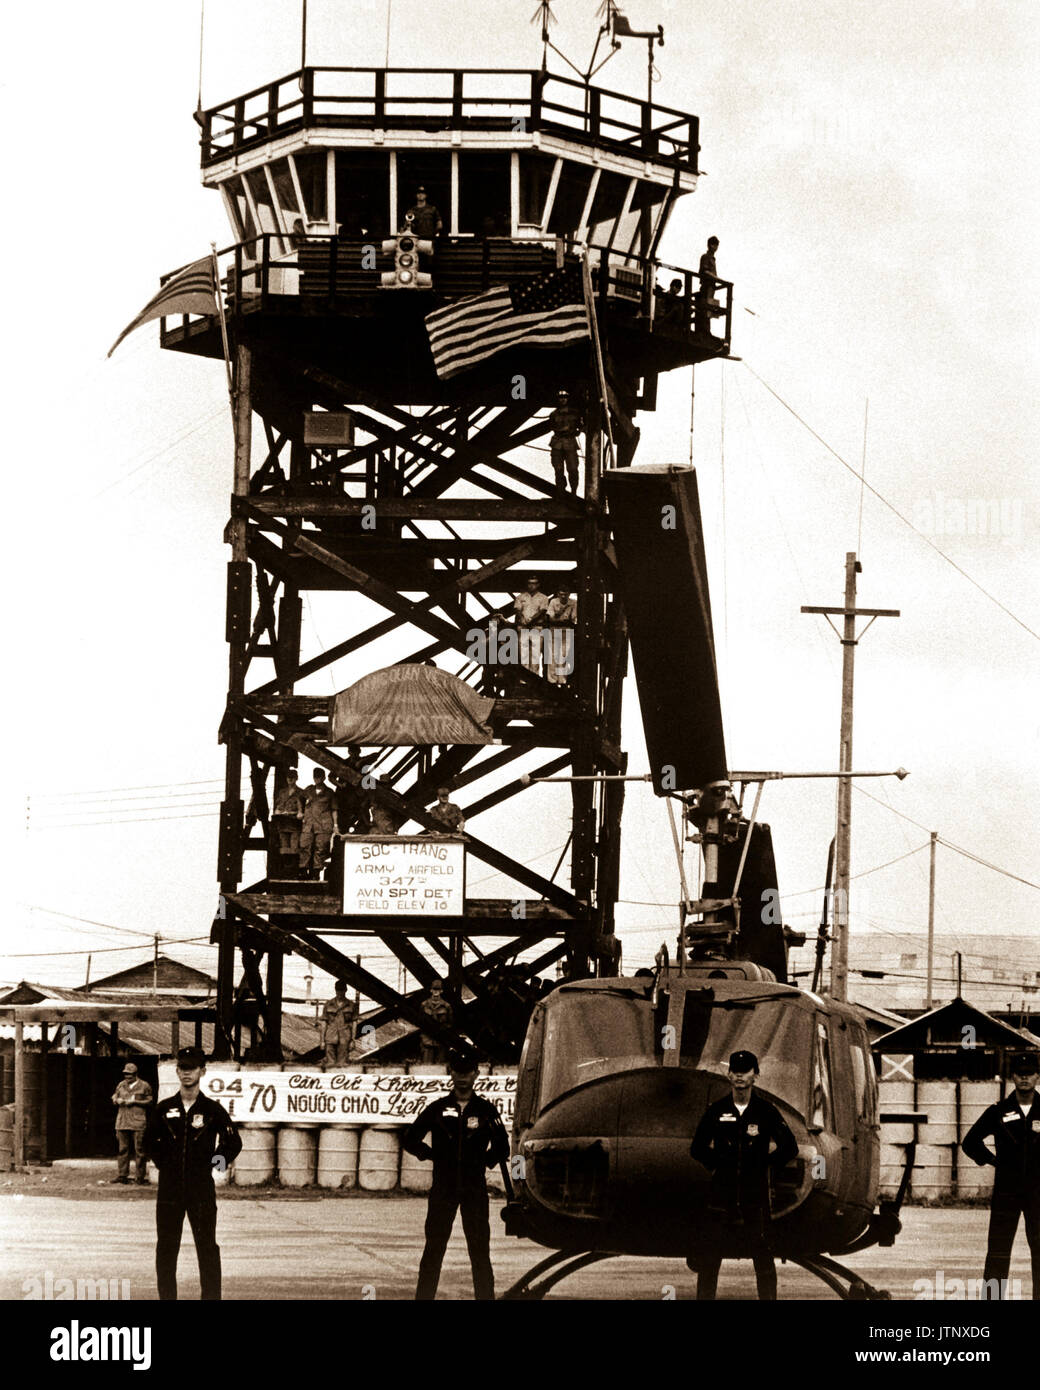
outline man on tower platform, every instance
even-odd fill
[[[538,575],[531,575],[527,582],[525,591],[514,598],[514,606],[518,631],[520,665],[535,675],[540,674],[541,646],[545,612],[549,598],[540,590],[540,581]]]
[[[695,297],[695,330],[699,333],[710,333],[711,321],[718,309],[715,293],[718,282],[715,256],[720,241],[714,235],[708,239],[705,253],[699,259],[699,289]]]
[[[300,841],[300,868],[304,876],[319,878],[329,855],[335,824],[335,809],[332,793],[326,783],[325,769],[315,768],[313,784],[303,792],[304,804]]]
[[[418,238],[430,240],[439,235],[443,227],[443,221],[438,209],[427,201],[427,191],[421,184],[416,191],[416,201],[406,214],[406,222],[410,231]]]
[[[1020,1216],[1024,1219],[1026,1235],[1031,1254],[1032,1301],[1040,1301],[1040,1098],[1036,1093],[1039,1061],[1036,1053],[1021,1053],[1012,1058],[1011,1071],[1015,1089],[1002,1101],[988,1107],[968,1132],[960,1147],[978,1165],[992,1165],[995,1169],[984,1271],[984,1296],[1006,1300],[1012,1248]],[[992,1139],[993,1150],[983,1141]]]
[[[553,430],[550,440],[550,453],[557,488],[565,490],[564,472],[572,492],[577,493],[579,477],[578,435],[582,427],[582,418],[580,412],[572,406],[568,392],[562,389],[557,395],[557,405],[550,415],[549,420]]]
[[[284,785],[276,792],[273,813],[272,827],[276,836],[276,850],[284,862],[283,870],[291,866],[294,870],[299,864],[301,826],[304,813],[304,796],[298,786],[298,774],[296,768],[290,768],[286,771]]]
[[[435,1299],[443,1257],[457,1211],[461,1208],[476,1300],[494,1300],[494,1279],[490,1256],[490,1231],[486,1170],[504,1162],[509,1152],[509,1139],[496,1106],[474,1093],[478,1067],[474,1058],[457,1051],[448,1059],[453,1091],[427,1106],[404,1134],[401,1148],[419,1158],[433,1161],[433,1179],[428,1202],[424,1245],[415,1298],[421,1302]]]
[[[798,1155],[797,1141],[775,1105],[751,1092],[760,1067],[755,1053],[738,1049],[729,1059],[730,1096],[708,1106],[697,1128],[689,1153],[712,1175],[708,1214],[713,1218],[714,1242],[720,1245],[737,1242],[754,1263],[759,1300],[777,1300],[776,1268],[769,1246],[770,1203],[769,1170],[783,1167]],[[712,1250],[687,1262],[698,1272],[697,1300],[715,1300],[721,1257]]]

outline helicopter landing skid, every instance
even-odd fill
[[[817,1255],[801,1257],[787,1256],[790,1263],[798,1265],[815,1275],[836,1292],[841,1299],[849,1301],[884,1301],[892,1299],[889,1292],[872,1286],[848,1268],[824,1256]]]
[[[614,1257],[613,1252],[585,1252],[577,1255],[572,1251],[557,1251],[540,1262],[500,1296],[500,1301],[541,1301],[553,1286],[575,1272],[594,1263]],[[540,1278],[547,1273],[547,1278]]]

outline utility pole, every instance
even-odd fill
[[[938,832],[931,831],[930,838],[929,890],[927,948],[927,991],[926,1008],[930,1010],[934,1007],[933,988],[934,926],[936,867],[936,849]]]
[[[837,819],[835,842],[833,941],[830,996],[841,1001],[847,1000],[849,896],[851,845],[852,736],[853,724],[854,662],[856,645],[878,616],[899,617],[900,611],[856,608],[856,577],[862,570],[854,552],[847,552],[845,566],[845,598],[843,607],[802,606],[801,612],[824,615],[841,640],[843,649],[842,692]],[[871,619],[857,638],[855,629],[856,617]],[[844,622],[840,633],[831,621],[831,615],[842,615]]]

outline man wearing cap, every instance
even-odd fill
[[[1032,1300],[1040,1300],[1040,1099],[1037,1095],[1038,1059],[1035,1053],[1021,1053],[1012,1058],[1010,1068],[1015,1089],[1003,1100],[987,1108],[960,1144],[965,1154],[979,1165],[993,1164],[995,1171],[988,1232],[988,1243],[983,1275],[984,1296],[1006,1299],[1012,1248],[1020,1216],[1024,1218],[1026,1237],[1031,1252]],[[993,1139],[993,1150],[983,1141]]]
[[[443,221],[438,209],[427,201],[427,193],[425,187],[421,185],[416,189],[416,201],[406,214],[409,230],[418,238],[431,240],[442,231]]]
[[[425,1240],[415,1298],[425,1302],[435,1298],[443,1258],[456,1214],[460,1207],[470,1260],[475,1300],[494,1300],[494,1280],[490,1257],[489,1208],[485,1172],[508,1158],[509,1141],[497,1107],[474,1092],[478,1068],[474,1058],[454,1051],[447,1061],[452,1082],[452,1092],[427,1106],[405,1133],[401,1148],[417,1157],[434,1162],[425,1228]]]
[[[569,394],[566,390],[560,390],[557,395],[557,405],[548,418],[553,431],[550,438],[550,455],[557,489],[565,489],[564,475],[566,469],[566,477],[572,491],[577,493],[579,478],[578,434],[582,427],[581,413],[571,405]]]
[[[136,1180],[139,1185],[147,1184],[147,1160],[144,1153],[144,1136],[147,1120],[146,1107],[151,1104],[153,1097],[150,1085],[139,1076],[136,1065],[128,1062],[123,1069],[123,1076],[112,1097],[112,1102],[116,1107],[115,1131],[118,1144],[117,1176],[112,1182],[119,1184],[128,1184],[131,1148],[133,1149],[136,1166]]]
[[[159,1102],[148,1123],[145,1140],[145,1153],[158,1168],[156,1273],[160,1300],[177,1300],[176,1271],[184,1218],[189,1218],[199,1263],[202,1300],[215,1301],[221,1299],[221,1273],[220,1252],[216,1240],[216,1201],[213,1178],[215,1170],[224,1171],[240,1152],[243,1144],[225,1108],[201,1092],[200,1083],[207,1059],[200,1048],[188,1047],[179,1050],[175,1064],[180,1085],[178,1093]]]
[[[770,1199],[769,1170],[783,1167],[798,1155],[797,1141],[777,1108],[763,1097],[752,1094],[759,1067],[755,1053],[739,1049],[729,1059],[730,1096],[708,1106],[699,1124],[691,1146],[691,1156],[712,1174],[708,1214],[713,1217],[717,1245],[739,1244],[753,1260],[759,1300],[777,1300],[776,1267],[769,1246]],[[713,1250],[690,1262],[698,1272],[697,1300],[714,1300],[722,1257]]]

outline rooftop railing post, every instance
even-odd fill
[[[268,137],[272,136],[277,132],[279,120],[278,86],[276,82],[268,88],[268,107],[267,111],[268,129]]]
[[[640,145],[644,155],[649,155],[655,152],[655,144],[653,136],[653,108],[649,101],[641,103],[641,134]]]
[[[540,71],[531,71],[530,121],[530,128],[532,132],[540,130],[542,114],[542,97],[547,74]]]
[[[688,161],[690,166],[695,173],[699,171],[699,119],[695,116],[690,118],[688,133],[689,144]]]
[[[725,343],[729,346],[731,339],[732,303],[732,284],[726,284],[725,289],[726,297],[725,320]]]
[[[588,93],[588,130],[591,139],[598,140],[600,131],[601,111],[601,94],[598,88],[589,88]]]
[[[244,98],[239,98],[234,104],[234,122],[232,130],[232,150],[238,150],[241,146],[244,136],[245,107]]]
[[[458,70],[453,72],[452,104],[451,129],[462,129],[463,119],[463,85],[464,73]]]
[[[386,76],[386,70],[381,69],[376,71],[375,76],[374,111],[375,123],[377,128],[382,128],[385,124]]]
[[[313,118],[314,98],[314,68],[303,68],[302,75],[303,115],[305,124],[310,124]]]

